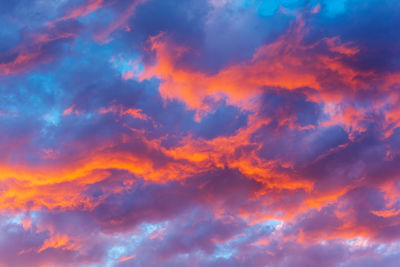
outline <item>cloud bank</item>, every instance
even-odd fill
[[[19,0],[0,2],[0,184],[0,266],[30,267],[61,266],[205,266],[398,266],[400,255],[400,39],[398,34],[400,3],[394,0],[325,0],[321,1],[223,0],[81,0],[71,1]]]

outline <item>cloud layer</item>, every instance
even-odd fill
[[[399,2],[395,0],[326,0],[322,1],[222,0],[81,0],[71,1],[20,0],[0,2],[0,184],[0,266],[30,267],[61,266],[261,266],[397,266],[400,259],[400,72]]]

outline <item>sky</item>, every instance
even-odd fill
[[[126,267],[144,266],[183,267],[315,267],[397,267],[400,260],[400,3],[396,0],[17,0],[0,2],[0,267]]]

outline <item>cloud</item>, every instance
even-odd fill
[[[123,1],[113,0],[67,1],[19,0],[0,4],[0,185],[0,266],[320,266],[395,266],[399,260],[400,214],[399,150],[400,105],[397,1],[358,0],[312,1],[193,1],[173,0]]]

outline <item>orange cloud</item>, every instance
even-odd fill
[[[86,16],[100,8],[101,8],[102,4],[103,4],[103,0],[88,0],[86,4],[78,7],[74,9],[70,12],[64,16],[60,18],[55,21],[56,22],[64,20],[73,19],[83,16]]]
[[[141,109],[130,108],[126,109],[125,109],[121,106],[114,106],[116,105],[106,108],[102,108],[100,111],[101,114],[110,113],[117,113],[122,116],[124,115],[128,115],[134,118],[145,120],[149,119],[149,117],[143,113]]]
[[[150,49],[156,53],[156,64],[145,64],[145,70],[137,76],[141,80],[156,77],[161,79],[160,92],[165,99],[176,98],[186,103],[188,107],[206,112],[209,108],[204,100],[208,97],[219,99],[227,97],[229,102],[250,110],[254,109],[254,104],[250,100],[264,91],[263,87],[280,87],[288,89],[307,87],[320,91],[326,97],[331,98],[330,88],[326,88],[325,83],[341,83],[354,88],[362,82],[358,77],[369,76],[371,73],[360,73],[343,64],[340,60],[344,57],[357,54],[359,50],[350,44],[342,44],[338,38],[329,38],[321,40],[310,46],[302,45],[302,37],[307,30],[300,18],[290,29],[287,33],[274,42],[260,47],[250,61],[226,67],[215,74],[207,74],[178,67],[177,63],[180,57],[187,53],[192,51],[188,48],[175,44],[167,35],[162,33],[149,39]],[[315,52],[316,46],[324,42],[333,54],[328,56]],[[332,73],[332,79],[324,73]]]
[[[60,248],[64,250],[77,250],[81,248],[82,247],[78,244],[69,239],[70,238],[66,235],[62,235],[56,234],[50,238],[45,240],[44,244],[41,247],[37,252],[41,252],[47,249],[52,248]]]
[[[41,54],[40,52],[25,52],[18,54],[18,56],[11,62],[4,63],[0,63],[0,72],[6,75],[18,73],[19,72],[26,69],[31,63],[35,62],[35,60],[39,59]]]

